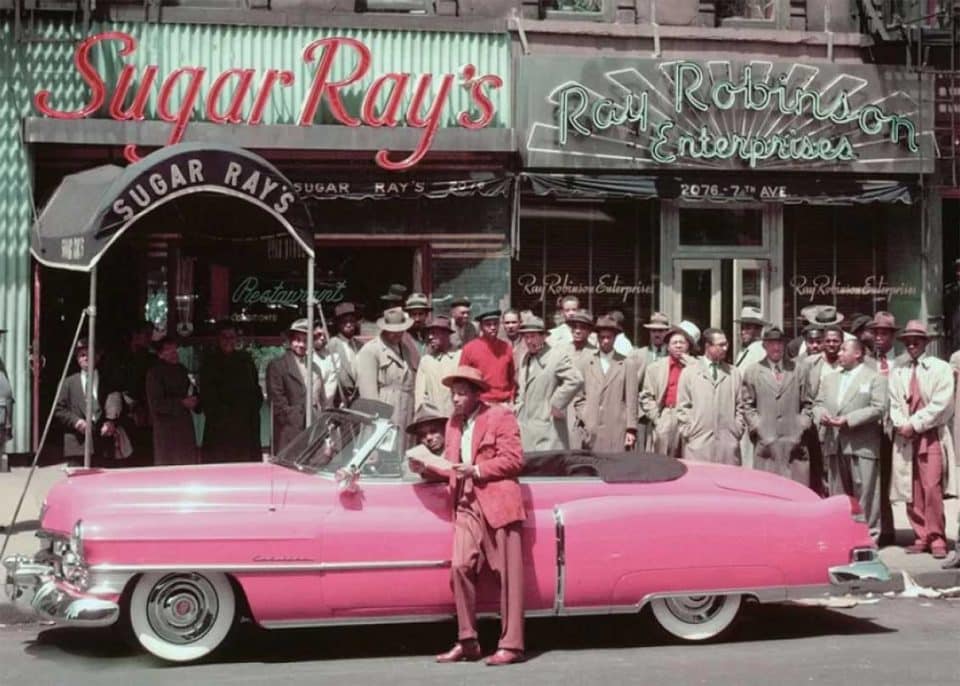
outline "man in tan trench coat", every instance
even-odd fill
[[[911,320],[898,335],[907,350],[907,359],[892,370],[889,379],[890,418],[894,431],[893,457],[891,487],[891,501],[906,501],[907,513],[917,538],[906,550],[911,553],[930,552],[934,557],[943,558],[947,554],[943,500],[945,495],[957,495],[957,470],[949,422],[953,409],[954,381],[949,364],[924,352],[930,338],[925,325],[920,320]]]
[[[524,336],[527,352],[518,370],[517,418],[521,428],[523,450],[557,450],[569,448],[569,428],[567,424],[567,408],[573,400],[583,383],[583,378],[572,362],[569,352],[569,344],[552,347],[545,343],[546,332],[543,321],[536,317],[530,317],[521,324],[519,331]]]
[[[595,326],[599,348],[586,351],[581,357],[577,365],[585,383],[574,402],[577,419],[583,428],[584,439],[581,447],[599,452],[619,452],[632,449],[636,446],[639,388],[638,362],[635,356],[626,357],[614,351],[614,342],[617,334],[622,332],[622,328],[613,318],[601,317]]]
[[[802,392],[802,386],[796,364],[784,357],[786,336],[779,327],[769,327],[762,335],[762,346],[766,355],[759,363],[751,365],[744,372],[742,396],[744,404],[744,415],[749,435],[754,447],[753,468],[774,473],[795,480],[805,486],[809,486],[809,462],[802,448],[803,433],[811,426],[810,404]]]
[[[740,466],[740,441],[746,427],[741,396],[742,372],[725,361],[728,345],[726,334],[721,329],[711,328],[703,332],[704,356],[696,364],[684,369],[679,378],[677,405],[677,417],[684,459],[703,462],[714,462]]]
[[[387,309],[378,321],[380,334],[366,343],[357,354],[356,361],[357,384],[359,397],[387,403],[393,407],[392,421],[396,426],[405,427],[411,422],[414,412],[414,398],[415,374],[407,351],[402,342],[404,334],[412,324],[412,318],[399,307]]]

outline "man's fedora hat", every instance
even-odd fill
[[[695,324],[687,320],[683,320],[677,325],[668,329],[665,340],[669,341],[673,334],[678,333],[686,338],[693,349],[698,345],[701,333],[700,328]]]
[[[844,315],[838,312],[835,306],[829,305],[812,305],[801,309],[801,315],[808,323],[822,326],[835,325],[841,323],[844,319]]]
[[[74,349],[76,351],[84,350],[88,350],[89,346],[88,339],[84,337],[78,339]]]
[[[735,323],[752,325],[765,326],[766,322],[763,318],[761,310],[755,307],[750,306],[742,307],[741,317],[735,320]]]
[[[589,311],[581,309],[576,311],[573,315],[569,317],[565,322],[569,325],[575,323],[580,323],[592,327],[594,326],[594,321],[593,317]]]
[[[770,326],[762,332],[762,341],[786,341],[786,336],[782,329],[776,326]]]
[[[288,328],[288,332],[304,333],[305,334],[309,333],[309,323],[307,318],[300,318],[291,323]]]
[[[424,424],[432,422],[445,422],[450,418],[445,415],[434,405],[429,401],[425,401],[418,409],[414,416],[413,420],[409,423],[405,429],[407,433],[412,434],[416,433],[418,427]]]
[[[463,366],[459,366],[454,373],[446,376],[442,379],[442,383],[447,387],[451,387],[454,382],[459,380],[468,382],[472,384],[482,391],[487,391],[490,387],[479,370],[473,367]]]
[[[643,324],[643,327],[650,330],[666,330],[670,328],[669,319],[666,314],[659,312],[653,312],[648,323]]]
[[[499,321],[502,315],[501,311],[498,309],[497,309],[484,312],[475,317],[476,321],[480,321],[481,322],[485,320],[495,319]]]
[[[378,319],[377,324],[378,328],[382,331],[398,333],[407,331],[413,325],[413,320],[401,307],[387,308],[382,317]]]
[[[520,325],[517,329],[518,333],[545,333],[546,329],[543,321],[541,318],[534,316],[530,316],[522,321]]]
[[[468,298],[464,296],[456,297],[450,302],[450,308],[462,306],[470,308],[471,302]]]
[[[446,331],[451,333],[455,331],[455,329],[452,325],[450,318],[446,316],[432,316],[423,327],[427,330],[438,329]]]
[[[872,321],[872,318],[864,314],[858,314],[851,317],[849,325],[849,332],[853,335],[857,335],[867,328]]]
[[[388,288],[388,292],[380,297],[381,301],[389,303],[395,303],[402,304],[408,290],[403,284],[391,284]]]
[[[618,333],[622,333],[623,329],[620,323],[614,318],[607,316],[603,316],[599,318],[594,326],[595,330],[599,331],[604,330],[612,330]]]
[[[336,319],[348,315],[355,315],[359,314],[356,305],[351,302],[341,302],[334,307],[334,318]]]
[[[419,310],[431,310],[433,309],[427,296],[422,293],[412,293],[407,299],[404,309],[408,311]]]
[[[899,331],[896,337],[900,339],[911,337],[918,337],[928,339],[932,337],[928,331],[925,324],[920,320],[915,319],[908,321],[904,328]]]
[[[873,320],[865,327],[874,330],[881,329],[892,330],[896,330],[899,328],[896,323],[896,319],[892,313],[885,311],[879,311],[875,313]]]

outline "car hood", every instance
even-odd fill
[[[266,462],[215,465],[106,470],[79,470],[71,472],[66,480],[55,485],[48,493],[45,501],[41,525],[44,530],[69,534],[77,520],[115,518],[143,514],[203,512],[215,511],[226,514],[232,511],[266,510],[272,503],[274,493],[284,492],[290,471]]]

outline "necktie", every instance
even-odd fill
[[[778,383],[782,382],[783,377],[783,373],[781,368],[779,365],[775,365],[774,372],[775,378]]]
[[[711,364],[712,372],[712,377],[714,381],[717,381],[718,377],[717,362],[716,364],[715,362]]]
[[[885,377],[889,375],[889,364],[886,355],[881,354],[880,361],[880,374]]]

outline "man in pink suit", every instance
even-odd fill
[[[444,457],[452,464],[443,476],[449,478],[454,500],[454,539],[451,576],[458,620],[458,642],[448,651],[436,657],[438,662],[476,661],[481,657],[476,624],[476,591],[479,574],[486,562],[499,578],[501,595],[501,632],[497,651],[486,660],[487,664],[494,666],[524,661],[522,528],[525,514],[518,478],[523,463],[519,426],[513,414],[502,406],[489,406],[479,398],[489,388],[481,372],[474,368],[461,366],[443,381],[451,390],[455,413],[446,428]],[[418,466],[411,460],[411,468],[417,470]]]

